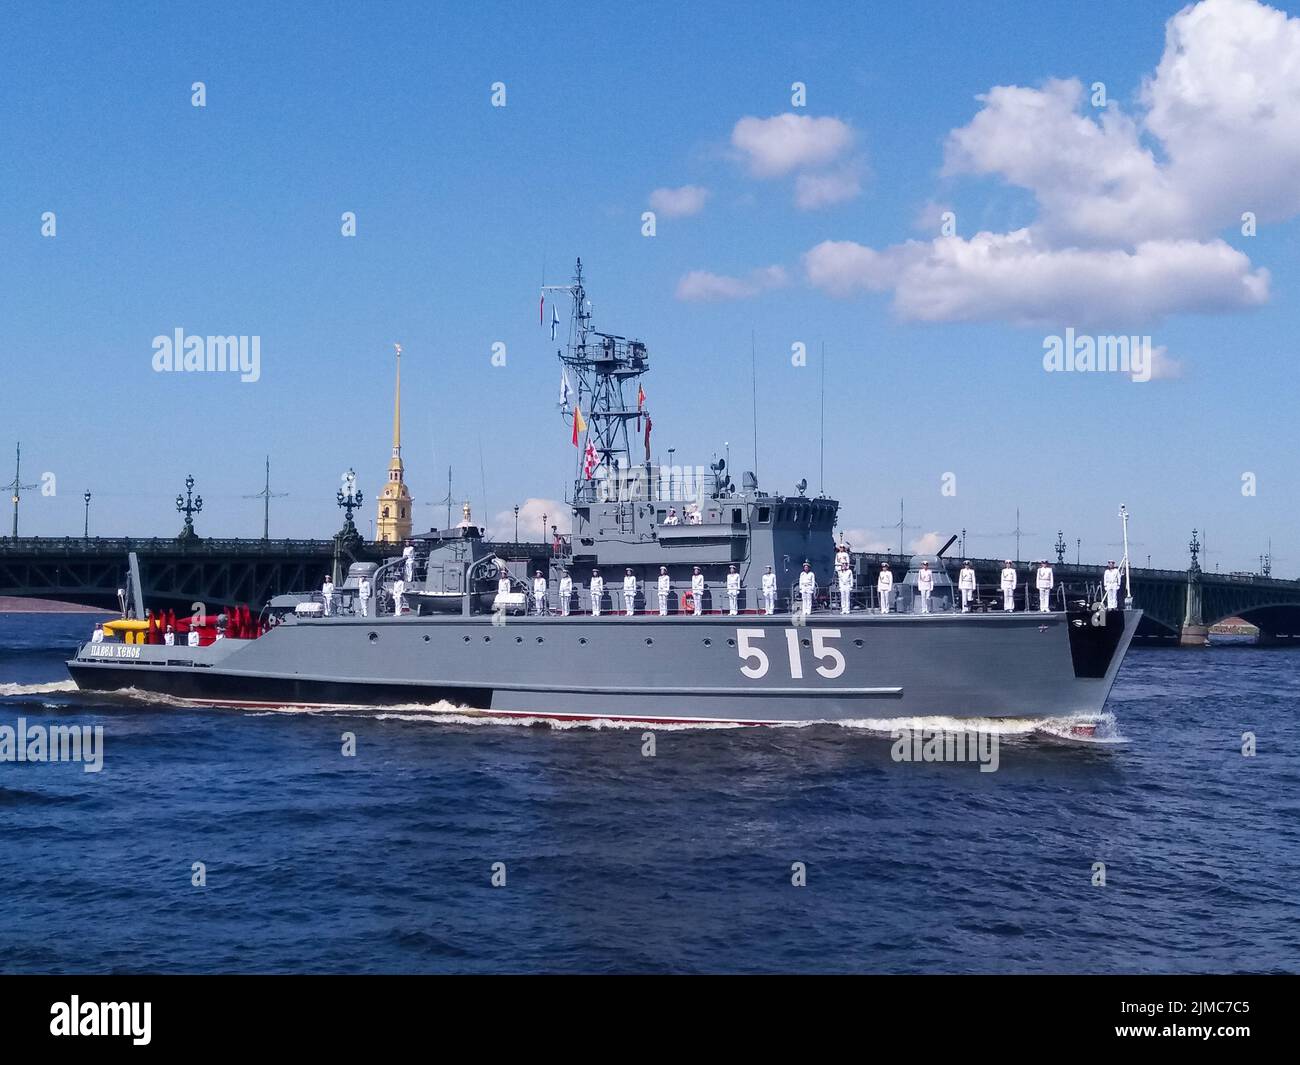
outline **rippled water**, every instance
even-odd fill
[[[1217,971],[1300,970],[1300,923],[1294,901],[1300,868],[1300,727],[1296,726],[1300,654],[1235,645],[1202,652],[1132,651],[1109,702],[1119,742],[1082,745],[1009,729],[995,774],[960,765],[895,763],[890,736],[861,727],[655,729],[657,756],[642,756],[642,728],[485,723],[412,708],[321,713],[229,711],[70,691],[61,659],[91,625],[84,615],[0,615],[0,723],[104,725],[104,770],[94,775],[75,765],[0,763],[0,969],[7,971],[345,972],[612,971]],[[791,886],[792,862],[806,863],[808,887]],[[341,733],[356,733],[357,757],[341,756]],[[1244,731],[1258,735],[1258,756],[1240,754]],[[207,887],[191,887],[193,862],[206,863]],[[1091,886],[1095,861],[1106,863],[1106,887]],[[490,885],[495,862],[505,863],[506,886]]]

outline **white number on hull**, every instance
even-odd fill
[[[766,629],[737,629],[737,644],[738,654],[745,664],[741,666],[741,673],[749,679],[761,679],[769,673],[770,663],[767,654],[754,643],[766,636]],[[840,630],[832,629],[811,629],[813,656],[821,663],[815,668],[818,674],[827,679],[836,679],[844,673],[846,666],[845,658],[840,650],[828,645],[827,641],[840,638]],[[796,680],[803,679],[799,631],[787,628],[786,633],[790,678]]]
[[[769,658],[760,648],[750,646],[750,639],[761,639],[765,634],[764,629],[737,629],[737,644],[740,657],[745,660],[747,664],[741,667],[742,674],[751,679],[759,679],[765,676],[769,669]],[[757,665],[748,664],[750,659],[757,659]]]

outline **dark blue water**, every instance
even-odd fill
[[[1300,874],[1300,729],[1296,722],[1300,654],[1240,646],[1193,652],[1138,650],[1130,654],[1109,704],[1126,744],[1084,747],[1028,737],[1001,743],[999,771],[981,774],[971,765],[894,763],[889,736],[832,726],[780,729],[656,730],[657,756],[642,757],[642,730],[446,722],[418,712],[262,713],[188,708],[33,687],[66,680],[62,654],[91,627],[86,615],[0,615],[0,721],[104,725],[104,771],[88,775],[79,765],[0,763],[0,970],[27,971],[323,972],[668,971],[1218,972],[1300,970],[1300,922],[1295,901]],[[807,863],[808,887],[791,886],[791,863]],[[1258,756],[1241,756],[1241,734],[1257,733]],[[342,732],[357,734],[357,757],[340,755]],[[206,863],[207,887],[190,886],[194,861]],[[1106,863],[1107,886],[1091,886],[1093,862]],[[505,863],[506,886],[489,883],[495,862]]]

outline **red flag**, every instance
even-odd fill
[[[644,436],[646,463],[649,464],[651,460],[650,443],[650,437],[652,426],[652,421],[647,411]]]
[[[637,407],[638,411],[640,411],[645,403],[646,397],[642,387],[638,384]]]
[[[585,431],[587,427],[581,413],[580,408],[575,406],[574,413],[572,439],[572,443],[574,447],[579,447],[579,433]]]
[[[596,451],[592,443],[588,441],[584,456],[584,463],[583,472],[584,478],[591,478],[597,463],[597,456]]]

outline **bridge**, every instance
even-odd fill
[[[260,607],[274,595],[318,588],[326,573],[355,561],[380,561],[401,551],[399,544],[366,541],[345,531],[331,539],[293,540],[199,538],[193,535],[170,538],[0,537],[0,595],[46,599],[117,609],[117,590],[126,584],[129,551],[138,554],[145,600],[152,606],[189,611],[193,603]],[[1262,644],[1300,647],[1300,581],[1276,579],[1266,574],[1214,574],[1202,572],[1194,550],[1187,570],[1132,569],[1133,602],[1145,612],[1135,640],[1141,646],[1205,646],[1210,625],[1236,616],[1258,627]],[[873,588],[880,563],[888,561],[897,574],[906,573],[909,555],[858,553],[853,557],[860,587]],[[529,559],[529,568],[546,568],[550,545],[523,542],[491,545],[503,559]],[[1053,569],[1057,580],[1073,587],[1100,584],[1102,567],[1056,562]],[[973,559],[982,598],[996,598],[1003,560]],[[1017,565],[1021,594],[1031,580],[1032,566],[1023,562]],[[952,577],[959,563],[948,561]]]

